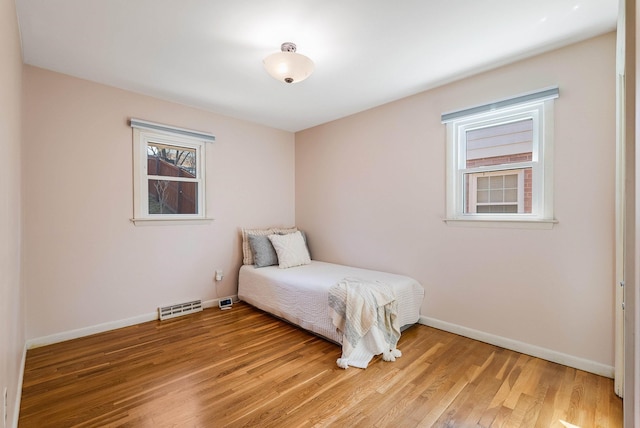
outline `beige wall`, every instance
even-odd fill
[[[21,280],[21,194],[21,84],[22,60],[14,0],[0,0],[0,150],[2,162],[0,169],[0,352],[0,407],[5,387],[8,391],[8,424],[14,419],[20,370],[25,340],[24,327],[24,301]]]
[[[615,34],[609,34],[447,85],[296,134],[296,223],[308,232],[313,256],[317,259],[403,273],[417,278],[427,289],[421,315],[442,322],[525,343],[606,366],[613,366],[614,198],[615,136]],[[445,127],[440,122],[440,114],[539,89],[558,84],[561,92],[555,108],[555,216],[559,222],[552,230],[488,229],[456,227],[445,224]]]
[[[241,260],[239,228],[294,223],[294,138],[293,134],[128,92],[25,65],[24,154],[26,159],[24,179],[24,262],[28,311],[27,338],[34,339],[153,313],[160,306],[196,299],[209,300],[237,293],[237,274]],[[205,225],[134,226],[130,221],[133,212],[132,177],[132,131],[127,123],[131,117],[214,133],[218,139],[207,148],[207,213],[216,220]],[[226,274],[217,291],[213,280],[217,268]]]

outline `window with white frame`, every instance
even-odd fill
[[[469,213],[525,213],[524,168],[519,170],[499,171],[473,173],[468,175],[468,197],[469,201],[466,210]]]
[[[206,143],[214,141],[215,137],[210,134],[157,124],[136,119],[130,119],[133,130],[134,188],[134,216],[133,221],[206,220],[205,185],[205,157]]]
[[[447,128],[447,221],[474,221],[554,223],[552,202],[553,122],[553,100],[558,97],[558,88],[556,87],[480,106],[445,114],[441,117]]]

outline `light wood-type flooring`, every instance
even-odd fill
[[[614,394],[612,380],[420,325],[414,326],[404,332],[398,346],[404,355],[395,362],[385,362],[376,356],[367,369],[339,369],[334,362],[342,353],[339,346],[317,337],[240,302],[228,311],[213,309],[167,321],[155,321],[31,350],[27,353],[19,427],[28,427],[325,427],[622,427],[622,403]]]

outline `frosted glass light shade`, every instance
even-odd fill
[[[264,67],[269,74],[276,79],[288,83],[296,83],[301,81],[310,76],[314,69],[314,62],[309,58],[295,52],[283,52],[285,51],[268,55],[263,61]]]

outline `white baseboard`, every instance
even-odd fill
[[[473,339],[525,354],[574,368],[610,378],[614,378],[614,367],[593,361],[555,351],[515,340],[495,335],[428,317],[421,316],[418,323]]]
[[[31,349],[48,345],[74,339],[133,325],[158,319],[158,311],[125,319],[113,321],[68,331],[42,337],[27,340],[27,348]]]
[[[26,363],[27,344],[25,343],[23,350],[20,366],[19,376],[17,382],[15,403],[13,415],[13,420],[10,426],[13,428],[18,428],[19,417],[21,401],[23,380]]]
[[[153,321],[158,319],[158,311],[141,315],[121,320],[112,321],[105,323],[46,336],[27,340],[26,345],[26,349],[31,349],[95,334],[130,326],[146,322]],[[218,299],[214,299],[201,302],[204,309],[218,306]],[[231,296],[235,302],[238,300],[237,295]]]

